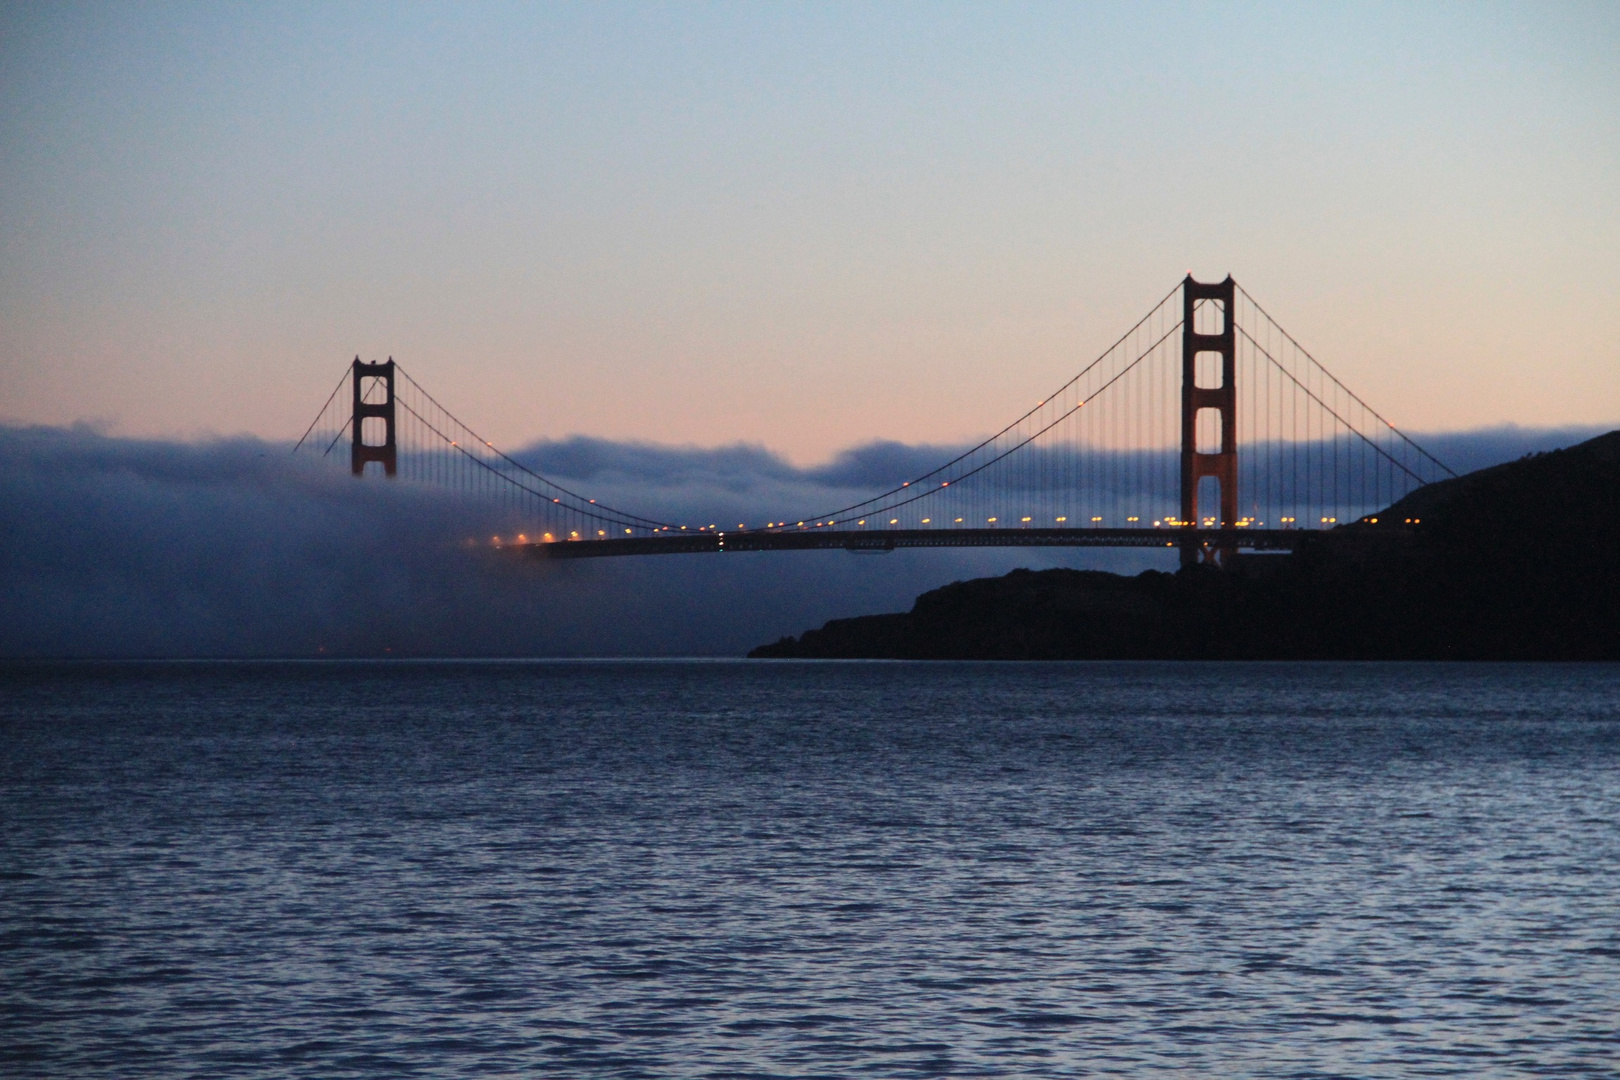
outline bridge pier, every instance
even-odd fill
[[[1200,481],[1212,476],[1219,485],[1219,516],[1212,526],[1219,530],[1235,529],[1238,518],[1235,341],[1235,283],[1230,274],[1220,283],[1197,283],[1189,273],[1183,282],[1181,459],[1180,466],[1182,527],[1190,532],[1181,545],[1181,562],[1184,567],[1200,562],[1226,565],[1236,553],[1235,547],[1196,539],[1190,533],[1206,530],[1199,498]],[[1215,449],[1200,449],[1200,413],[1214,414],[1203,417],[1206,436],[1210,423],[1219,425],[1219,438]],[[1219,383],[1214,380],[1214,358],[1218,358]],[[1200,363],[1200,353],[1209,358]]]

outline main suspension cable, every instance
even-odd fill
[[[618,524],[638,524],[643,527],[664,528],[679,528],[678,525],[646,517],[601,504],[567,488],[525,466],[497,448],[439,402],[396,362],[396,370],[419,392],[475,440],[511,466],[535,480],[572,498],[625,518]],[[447,442],[465,454],[466,450],[430,424],[413,410],[409,411]],[[595,512],[581,508],[580,512],[595,516]],[[498,470],[490,469],[496,476],[505,476]]]
[[[1364,434],[1319,397],[1316,393],[1302,383],[1266,350],[1241,326],[1235,326],[1236,330],[1300,389],[1327,413],[1335,418],[1346,429],[1353,433],[1378,454],[1403,471],[1420,485],[1427,482],[1418,474],[1414,472]],[[1337,477],[1337,467],[1334,466],[1335,482]]]
[[[995,434],[927,473],[865,500],[821,516],[836,518],[860,511],[925,480],[931,479],[991,444],[1065,392],[1110,355],[1169,301],[1181,287],[1180,282],[1145,315],[1112,345],[1056,391]]]
[[[1336,385],[1382,423],[1399,438],[1454,478],[1458,476],[1451,468],[1409,437],[1369,405],[1339,380],[1266,311],[1241,285],[1236,285],[1238,290],[1266,319],[1291,344]]]

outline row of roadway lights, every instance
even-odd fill
[[[792,528],[826,528],[837,525],[839,521],[797,521]],[[1153,522],[1153,528],[1183,528],[1186,522],[1173,517]],[[1239,518],[1235,528],[1250,528],[1255,525],[1264,526],[1264,521],[1258,521],[1253,518]],[[689,532],[689,526],[666,526],[650,530],[654,533],[668,533],[673,529]],[[788,521],[766,521],[765,529],[791,528]],[[719,531],[719,525],[699,525],[695,532]],[[551,533],[546,533],[538,541],[551,545],[557,538]],[[1277,518],[1284,525],[1296,525],[1300,518]],[[570,541],[584,538],[577,528],[569,532]],[[524,533],[517,533],[517,544],[527,544],[528,536]],[[1215,528],[1215,518],[1204,518],[1204,528]],[[599,539],[608,539],[608,529],[595,529]],[[1336,525],[1338,518],[1322,518],[1322,525]],[[995,525],[1001,521],[1001,517],[985,518],[986,525]],[[501,546],[501,538],[492,535],[489,541],[497,547]],[[1091,525],[1102,525],[1103,518],[1093,516]],[[1035,518],[1019,518],[1019,524],[1028,525]],[[1420,518],[1406,518],[1406,525],[1415,525]],[[1059,517],[1052,519],[1061,526],[1069,517]],[[934,518],[923,518],[922,525],[932,525]],[[889,525],[899,525],[899,518],[889,518]],[[1377,518],[1361,518],[1377,526]],[[1143,518],[1125,518],[1132,525]],[[854,525],[865,525],[867,518],[860,518]],[[747,531],[748,526],[739,521],[737,528]],[[635,529],[625,529],[625,536],[633,536]],[[962,518],[956,518],[953,525],[962,525]]]
[[[1186,523],[1173,518],[1154,521],[1153,527],[1183,527]],[[804,521],[797,522],[795,526],[801,528],[810,527],[817,528],[834,526],[838,523],[833,520],[806,525]],[[1236,523],[1236,527],[1243,528],[1265,524],[1252,518],[1242,518]],[[673,530],[688,531],[688,526],[664,526],[651,531],[657,532]],[[765,528],[787,528],[788,522],[767,522]],[[1278,520],[1286,526],[1297,524],[1297,517],[1283,517]],[[1337,518],[1325,516],[1319,519],[1321,524],[1337,524]],[[540,542],[550,543],[555,541],[555,535],[547,531]],[[1212,517],[1203,519],[1203,527],[1214,527],[1217,519]],[[699,526],[696,531],[718,531],[718,525]],[[569,533],[569,540],[582,540],[581,532],[574,530]],[[1093,525],[1101,524],[1104,519],[1100,516],[1093,516],[1090,520]],[[1059,516],[1054,519],[1056,523],[1062,524],[1068,521],[1068,516]],[[518,534],[517,543],[528,543],[526,534]],[[1138,523],[1141,519],[1136,516],[1126,517],[1127,523]],[[997,524],[1000,518],[992,516],[986,519],[988,524]],[[492,537],[492,543],[498,547],[501,543],[499,535]],[[1032,522],[1032,517],[1026,516],[1019,520],[1026,525]],[[606,538],[607,531],[598,529],[597,538]],[[889,519],[888,525],[899,525],[899,518]],[[1372,517],[1361,520],[1376,524],[1379,519]],[[1420,519],[1408,518],[1405,524],[1416,524]],[[866,519],[859,519],[856,525],[864,527],[867,523]],[[922,518],[921,524],[931,524],[932,518]],[[624,528],[625,535],[633,535],[634,529]],[[960,517],[954,519],[954,524],[962,524],[964,519]],[[746,531],[747,525],[739,522],[738,529]],[[950,486],[947,481],[940,484],[941,488]],[[901,487],[909,487],[911,482],[903,482]],[[560,503],[560,498],[553,498],[552,503]],[[595,505],[597,501],[591,498],[588,503]],[[452,440],[451,445],[456,446],[456,442]]]
[[[1154,528],[1171,527],[1176,529],[1190,523],[1171,517],[1152,521]],[[829,520],[824,522],[795,522],[791,527],[806,528],[819,528],[837,525],[837,521]],[[1252,517],[1244,517],[1235,522],[1235,527],[1242,528],[1264,526],[1264,522]],[[1279,518],[1279,522],[1285,525],[1297,525],[1298,517],[1288,516]],[[790,522],[766,522],[766,528],[789,528]],[[1215,527],[1218,520],[1215,516],[1202,519],[1203,527]],[[1320,524],[1337,524],[1337,517],[1320,517]],[[1100,525],[1105,519],[1101,516],[1094,516],[1089,519],[1092,525]],[[1142,519],[1137,516],[1130,516],[1125,519],[1127,524],[1138,524]],[[1070,519],[1066,516],[1058,516],[1053,519],[1058,524],[1065,523]],[[999,517],[992,516],[985,519],[988,524],[999,524]],[[1029,524],[1034,520],[1029,515],[1019,519],[1021,524]],[[865,527],[868,523],[867,519],[859,519],[855,525]],[[887,524],[896,525],[900,523],[898,518],[890,518]],[[931,524],[932,518],[922,518],[920,524]],[[953,523],[962,524],[965,518],[957,517]],[[1361,520],[1377,523],[1378,518],[1365,518]],[[1418,520],[1408,518],[1406,524],[1416,524]],[[746,529],[744,525],[740,523],[738,529]]]
[[[1181,527],[1187,523],[1172,518],[1154,521],[1154,527]],[[1236,527],[1243,528],[1257,524],[1264,525],[1252,518],[1242,518],[1236,523]],[[1278,520],[1285,525],[1297,524],[1297,517],[1283,517]],[[1320,524],[1337,524],[1337,517],[1320,517]],[[837,522],[830,520],[824,523],[817,522],[810,526],[816,528],[834,526]],[[788,528],[787,522],[767,523],[766,528]],[[1203,527],[1214,527],[1217,519],[1212,517],[1203,519]],[[548,532],[543,535],[542,542],[548,543],[555,542],[554,534]],[[713,531],[718,529],[718,525],[699,526],[696,531]],[[580,531],[570,531],[569,540],[578,540],[582,539]],[[517,537],[517,543],[528,543],[526,535],[520,533]],[[1092,524],[1099,524],[1104,520],[1100,515],[1090,518]],[[1060,516],[1053,519],[1060,524],[1068,522],[1067,516]],[[1139,517],[1133,516],[1126,519],[1129,524],[1141,521]],[[499,535],[492,537],[492,543],[498,547],[501,543]],[[985,520],[990,524],[998,523],[999,517],[989,517]],[[1405,524],[1417,524],[1421,519],[1407,518]],[[599,529],[596,534],[600,538],[606,538],[608,532]],[[1375,516],[1361,520],[1374,524],[1379,521]],[[1021,517],[1021,523],[1028,524],[1033,520],[1030,516]],[[672,526],[664,526],[651,531],[671,531]],[[805,521],[798,521],[795,526],[801,528],[807,527]],[[624,528],[625,535],[633,535],[633,528]],[[922,518],[921,524],[931,524],[931,518]],[[890,526],[900,523],[898,518],[889,520]],[[857,524],[864,527],[867,523],[866,519],[860,519]],[[965,519],[958,517],[953,522],[960,525]],[[739,530],[746,530],[746,524],[738,523]],[[949,481],[941,482],[941,488],[949,487]],[[679,531],[688,531],[688,526],[678,526]],[[911,482],[903,482],[901,487],[909,487]],[[560,498],[553,498],[552,503],[561,503]],[[590,499],[588,503],[595,505],[598,500]],[[450,446],[458,446],[457,442],[452,439]],[[493,448],[493,444],[485,442],[487,446]]]
[[[1153,528],[1179,528],[1188,524],[1173,517],[1153,521]],[[796,522],[794,528],[818,528],[834,526],[838,522],[829,520],[825,522]],[[1240,518],[1236,524],[1239,529],[1265,524],[1252,518]],[[688,526],[664,526],[650,531],[655,532],[676,530],[688,531]],[[1286,526],[1297,525],[1297,517],[1279,517],[1279,522]],[[766,522],[766,529],[790,527],[788,522]],[[557,542],[554,534],[546,531],[539,542],[546,543]],[[575,541],[583,539],[579,530],[569,531],[568,540]],[[1218,519],[1212,517],[1203,519],[1203,527],[1215,527]],[[1320,517],[1320,524],[1337,524],[1337,517]],[[699,526],[695,531],[718,531],[718,525]],[[526,534],[518,533],[515,542],[522,544],[530,543]],[[502,538],[498,534],[490,539],[494,546],[502,546]],[[1093,515],[1089,521],[1094,525],[1101,524],[1105,518]],[[1058,516],[1053,520],[1061,525],[1069,520],[1067,516]],[[997,524],[1000,517],[993,516],[985,518],[988,524]],[[1378,517],[1366,517],[1362,521],[1377,525]],[[1405,524],[1419,524],[1420,518],[1406,518]],[[1132,516],[1126,518],[1127,523],[1139,523],[1140,517]],[[607,538],[607,531],[598,529],[597,538]],[[1032,522],[1032,517],[1026,516],[1019,520],[1026,525]],[[855,523],[859,526],[867,525],[867,519],[860,519]],[[624,528],[625,535],[634,535],[633,528]],[[898,517],[888,521],[890,526],[899,524]],[[921,524],[931,524],[932,518],[922,518]],[[954,518],[954,524],[963,524],[964,518]],[[740,522],[737,529],[746,531],[747,526]]]

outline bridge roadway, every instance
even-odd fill
[[[851,530],[806,528],[732,531],[691,531],[644,536],[515,545],[538,557],[557,559],[666,554],[814,550],[845,550],[861,553],[885,553],[900,548],[956,547],[1175,547],[1189,540],[1197,546],[1268,551],[1292,551],[1308,537],[1323,535],[1322,530],[1300,529],[1128,528],[1024,528],[982,529],[972,528]]]

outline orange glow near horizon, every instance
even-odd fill
[[[116,435],[189,439],[212,433],[294,440],[352,355],[395,356],[498,447],[576,436],[677,446],[761,446],[803,467],[877,440],[946,446],[978,440],[1043,401],[1127,330],[1190,268],[1201,281],[1232,275],[1332,371],[1405,433],[1620,423],[1620,66],[1620,8],[1598,4],[1473,9],[1449,5],[1228,7],[1105,6],[917,8],[678,6],[655,16],[602,5],[491,8],[446,34],[410,7],[375,7],[362,19],[314,19],[278,8],[91,5],[65,31],[0,34],[11,120],[0,133],[0,211],[9,269],[0,292],[0,423],[60,425],[86,420]]]

